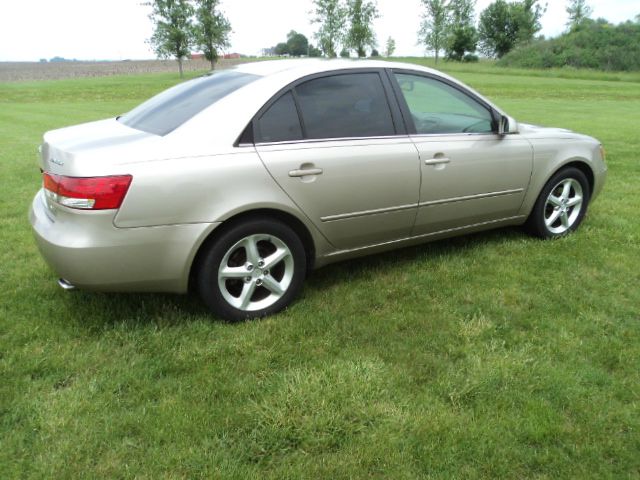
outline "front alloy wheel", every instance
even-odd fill
[[[306,271],[306,257],[302,243],[294,231],[280,221],[268,219],[254,219],[225,228],[209,247],[202,259],[198,276],[198,287],[200,295],[204,301],[214,313],[227,320],[235,321],[273,314],[287,306],[300,291]]]
[[[573,167],[568,167],[558,172],[550,179],[542,190],[526,223],[527,230],[534,235],[544,238],[557,238],[568,234],[578,228],[584,217],[589,203],[590,191],[588,180],[582,171]]]
[[[582,210],[583,200],[583,191],[582,187],[578,181],[572,178],[566,178],[561,181],[552,189],[547,198],[544,214],[545,223],[549,231],[555,235],[561,235],[568,231],[577,220]]]

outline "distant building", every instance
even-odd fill
[[[241,54],[237,53],[229,53],[231,54],[226,54],[221,58],[226,59],[239,59],[241,58]]]
[[[192,60],[201,60],[205,59],[205,57],[204,53],[191,53],[188,57]]]

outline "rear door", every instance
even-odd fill
[[[417,150],[404,129],[397,104],[389,101],[391,93],[389,80],[382,70],[355,71],[324,74],[303,80],[277,96],[259,113],[254,122],[254,134],[257,150],[266,167],[278,183],[332,244],[339,248],[350,249],[409,237],[416,215],[420,181],[420,168]]]

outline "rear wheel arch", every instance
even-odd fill
[[[189,290],[192,291],[196,283],[198,269],[201,263],[203,255],[207,252],[211,244],[224,233],[230,229],[238,225],[251,220],[260,219],[269,219],[280,221],[293,230],[300,239],[303,244],[306,258],[307,272],[311,272],[314,266],[315,260],[315,244],[312,236],[305,224],[299,219],[293,215],[284,211],[275,209],[257,209],[239,213],[227,219],[217,228],[210,233],[200,244],[191,264],[189,272]]]

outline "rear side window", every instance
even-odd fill
[[[301,140],[303,135],[295,103],[292,93],[289,91],[276,100],[262,116],[258,119],[258,142],[276,142]]]
[[[119,118],[120,122],[132,128],[158,135],[166,135],[209,106],[241,87],[259,78],[259,76],[228,70],[211,74],[182,83],[153,97]]]
[[[359,73],[329,76],[308,81],[297,86],[296,91],[306,132],[306,138],[315,139],[355,137],[384,136],[395,135],[395,130],[389,106],[381,79],[377,73]]]

